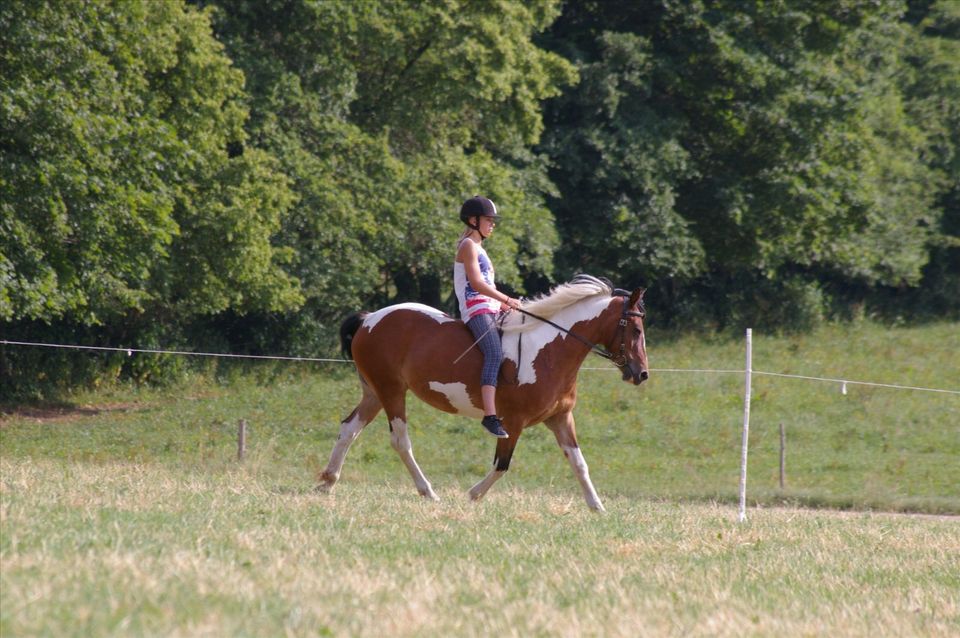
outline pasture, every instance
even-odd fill
[[[494,442],[477,424],[410,403],[411,440],[421,465],[442,502],[422,501],[393,450],[381,415],[350,450],[340,482],[331,496],[313,493],[314,474],[326,461],[342,419],[359,396],[349,367],[257,364],[163,390],[114,387],[76,396],[69,403],[6,415],[0,425],[0,632],[6,635],[747,635],[956,635],[960,628],[960,396],[856,386],[843,395],[837,384],[770,377],[754,378],[747,523],[736,522],[743,374],[656,373],[665,368],[727,369],[743,366],[743,343],[729,338],[672,337],[647,331],[652,379],[638,389],[621,382],[616,371],[582,370],[577,422],[581,445],[607,514],[590,513],[552,435],[541,426],[523,434],[508,475],[480,502],[466,501],[465,490],[488,470]],[[891,330],[865,322],[795,337],[754,337],[754,369],[948,389],[960,387],[960,327],[946,323]],[[779,423],[787,430],[787,476],[784,490],[778,486]],[[249,421],[248,455],[236,462],[236,422]]]

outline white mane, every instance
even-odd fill
[[[609,283],[588,275],[577,275],[572,281],[555,286],[548,294],[539,296],[531,300],[524,301],[522,308],[527,311],[547,319],[551,319],[561,311],[584,299],[601,295],[609,297],[613,294],[613,288]],[[526,332],[537,327],[539,322],[528,317],[523,321],[524,314],[517,312],[512,312],[506,318],[502,327],[505,333],[514,333]]]

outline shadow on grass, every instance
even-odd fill
[[[93,405],[79,405],[75,403],[63,401],[52,401],[26,405],[0,405],[0,428],[8,421],[15,419],[32,419],[38,421],[45,421],[66,420],[78,418],[96,416],[106,413],[135,411],[147,407],[142,403],[124,402]]]

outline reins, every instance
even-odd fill
[[[644,317],[646,313],[628,310],[627,303],[627,294],[616,294],[623,299],[623,308],[619,324],[621,340],[620,353],[616,355],[605,348],[556,323],[551,320],[519,307],[513,309],[518,311],[524,315],[545,323],[564,333],[569,335],[588,347],[592,353],[610,361],[619,368],[623,368],[627,364],[625,350],[626,350],[624,334],[627,323],[627,317]],[[498,325],[494,321],[489,329],[468,347],[453,363],[455,364],[485,337],[488,332]]]
[[[609,360],[613,360],[613,355],[604,348],[571,331],[546,318],[521,308],[515,308],[520,312],[525,315],[547,324],[566,334],[570,335],[588,347],[594,353]]]
[[[627,295],[619,295],[623,300],[623,309],[619,323],[620,337],[621,335],[620,353],[616,355],[605,348],[592,342],[578,334],[548,319],[521,308],[516,308],[519,312],[545,323],[576,339],[588,347],[592,353],[610,361],[619,368],[623,368],[627,364],[626,357],[626,348],[624,334],[627,323],[627,317],[643,317],[646,313],[627,310]]]

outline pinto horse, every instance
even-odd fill
[[[578,445],[572,411],[576,403],[578,370],[591,350],[616,363],[624,380],[639,386],[648,376],[644,331],[643,288],[629,292],[613,288],[607,281],[581,274],[572,281],[555,287],[550,294],[524,303],[521,311],[510,311],[501,323],[504,357],[496,398],[497,408],[510,438],[498,439],[492,471],[468,491],[472,500],[480,499],[508,469],[513,452],[524,428],[543,422],[554,434],[582,488],[587,505],[598,512],[604,509],[591,481],[585,460]],[[326,469],[320,474],[318,489],[329,492],[337,482],[349,447],[368,423],[384,409],[390,426],[392,445],[408,469],[421,496],[436,500],[437,496],[413,456],[405,408],[407,390],[438,410],[479,419],[483,416],[479,381],[483,358],[465,324],[427,305],[408,303],[350,316],[340,330],[345,353],[353,357],[360,377],[363,398],[343,423]]]

